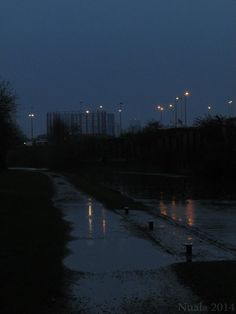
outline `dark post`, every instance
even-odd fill
[[[186,251],[186,260],[187,262],[191,262],[192,260],[192,243],[187,243],[186,245],[185,243]]]
[[[154,228],[154,222],[153,221],[149,221],[148,226],[149,224],[149,230],[153,230]]]
[[[129,207],[125,206],[127,207],[124,207],[125,213],[127,216],[129,213]]]

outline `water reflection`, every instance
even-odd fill
[[[187,200],[186,211],[187,224],[190,226],[193,226],[194,224],[194,215],[195,211],[194,204],[193,200]]]
[[[86,217],[88,224],[88,236],[90,239],[98,237],[100,238],[103,236],[104,238],[107,232],[107,223],[106,210],[103,208],[96,208],[92,200],[92,199],[89,198],[86,205]]]
[[[106,232],[106,221],[104,218],[102,221],[102,227],[103,233],[105,236]]]
[[[115,170],[111,172],[110,169],[106,172],[99,173],[99,181],[110,187],[120,190],[124,193],[156,209],[159,213],[172,219],[180,224],[184,224],[190,227],[199,227],[222,240],[224,238],[231,243],[235,244],[236,208],[236,203],[231,201],[236,199],[235,186],[232,182],[223,180],[203,180],[194,178],[174,177],[169,177],[154,175],[147,175],[127,173],[121,173]],[[100,228],[102,223],[100,220]]]
[[[177,212],[176,214],[177,210],[177,205],[175,195],[174,197],[173,195],[171,204],[172,206],[172,212],[171,217],[173,220],[177,220]]]
[[[88,229],[89,237],[92,238],[93,236],[93,205],[91,199],[88,199]]]
[[[167,214],[167,209],[165,204],[163,200],[160,200],[159,204],[160,208],[160,212],[161,214],[166,216]]]
[[[104,237],[106,233],[107,224],[106,215],[106,213],[104,207],[102,210],[102,230]]]
[[[175,196],[173,196],[171,201],[165,201],[162,199],[159,200],[159,210],[161,215],[167,216],[171,218],[175,221],[179,221],[180,223],[184,222],[185,223],[189,226],[193,226],[195,223],[195,212],[194,201],[189,199],[185,202],[182,202],[178,203]]]

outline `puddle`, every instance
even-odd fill
[[[57,194],[54,199],[55,203],[63,212],[65,219],[71,223],[73,228],[72,233],[73,240],[67,244],[71,254],[64,259],[65,266],[78,273],[71,287],[71,305],[74,311],[79,309],[81,313],[138,313],[139,309],[148,311],[150,306],[160,312],[160,307],[166,310],[168,308],[169,313],[176,313],[178,301],[187,302],[195,298],[190,291],[180,285],[175,276],[169,269],[169,265],[177,261],[177,256],[166,253],[161,247],[142,236],[142,232],[138,230],[132,231],[132,226],[128,220],[120,215],[106,209],[102,204],[78,191],[63,178],[52,178],[57,189]]]

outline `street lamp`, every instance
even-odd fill
[[[88,118],[90,111],[88,110],[85,111],[86,125],[86,134],[88,134]]]
[[[233,104],[232,106],[233,102],[234,101],[230,100],[228,102],[228,109],[229,117],[232,117],[233,115]]]
[[[212,105],[208,105],[207,109],[208,111],[209,116],[210,115],[212,110]]]
[[[35,118],[34,112],[33,114],[32,112],[28,114],[28,116],[30,119],[31,134],[31,139],[33,142],[34,133],[33,122],[34,116]]]
[[[122,118],[123,104],[124,103],[120,102],[118,110],[119,116],[120,131],[120,134],[122,134]]]
[[[185,91],[184,94],[184,123],[186,127],[187,125],[187,98],[190,94],[189,91]]]
[[[160,122],[162,125],[162,117],[164,109],[165,108],[161,105],[159,105],[158,104],[157,109],[160,113]]]
[[[173,104],[169,104],[168,106],[170,111],[170,126],[173,122],[174,125],[174,120],[172,119],[173,117],[172,118],[173,114],[172,116],[173,109],[175,109],[175,106]]]
[[[178,96],[176,96],[175,99],[175,125],[176,129],[178,125],[178,103],[182,98]]]

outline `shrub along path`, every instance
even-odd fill
[[[60,211],[54,208],[50,200],[53,190],[51,183],[45,175],[36,172],[18,171],[8,171],[0,174],[0,243],[1,247],[0,254],[0,282],[1,292],[0,313],[25,313],[59,313],[65,306],[66,287],[69,277],[69,275],[63,267],[62,260],[66,253],[65,247],[69,232],[69,227],[63,219]]]

